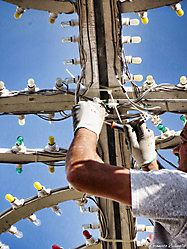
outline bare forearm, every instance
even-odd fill
[[[121,167],[112,166],[102,162],[102,161],[98,156],[96,152],[97,137],[96,137],[95,133],[85,129],[80,129],[77,133],[71,146],[68,152],[66,160],[66,171],[68,180],[77,190],[95,195],[104,197],[112,199],[131,205],[130,173],[128,169],[124,169]]]

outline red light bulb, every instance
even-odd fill
[[[53,244],[52,249],[60,249],[62,248],[56,245],[54,245]]]
[[[86,230],[84,230],[83,232],[83,236],[84,235],[86,239],[89,239],[93,236]]]

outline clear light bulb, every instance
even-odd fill
[[[139,57],[132,57],[132,63],[136,64],[140,64],[142,61],[143,60]]]
[[[141,37],[137,36],[133,37],[131,37],[131,42],[134,43],[140,43],[141,41]]]
[[[143,76],[141,75],[133,75],[133,80],[136,81],[142,81],[143,80]]]
[[[20,126],[26,125],[25,124],[25,115],[19,115],[17,116],[18,118],[18,122]]]
[[[14,235],[18,238],[22,238],[23,237],[23,233],[19,231],[18,230],[15,226],[12,225],[8,231],[10,234]]]
[[[151,75],[149,75],[146,77],[147,83],[150,83],[150,85],[153,81],[153,76]]]
[[[183,85],[187,84],[187,80],[186,76],[181,76],[180,79],[180,84]]]
[[[130,19],[130,24],[131,26],[135,26],[139,25],[140,21],[137,19]]]
[[[40,226],[41,225],[41,221],[37,218],[35,214],[32,214],[29,218],[28,216],[28,220],[33,223],[37,226]]]
[[[35,82],[33,78],[29,78],[31,79],[28,79],[28,87],[33,88],[35,86]]]
[[[59,205],[56,205],[50,208],[59,216],[63,215],[62,214],[62,211],[61,210],[58,206]]]
[[[5,88],[4,85],[5,85],[3,81],[0,81],[0,91],[1,91]]]
[[[39,182],[35,182],[34,185],[35,188],[39,191],[43,189],[43,187]]]
[[[21,239],[23,237],[23,233],[20,231],[16,231],[18,232],[14,234],[17,238]]]
[[[71,37],[63,37],[62,39],[62,43],[70,43],[72,41]]]

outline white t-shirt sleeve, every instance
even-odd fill
[[[138,217],[138,216],[150,218],[154,219],[177,218],[182,218],[187,217],[187,173],[177,170],[163,170],[144,172],[131,169],[131,184],[132,206],[132,211],[134,216]]]

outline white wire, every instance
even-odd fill
[[[122,122],[118,109],[117,111],[117,107],[114,105],[115,110],[117,114],[118,118],[120,122],[121,124]],[[113,104],[114,102],[114,101],[111,90],[109,90],[108,93],[111,97]]]

